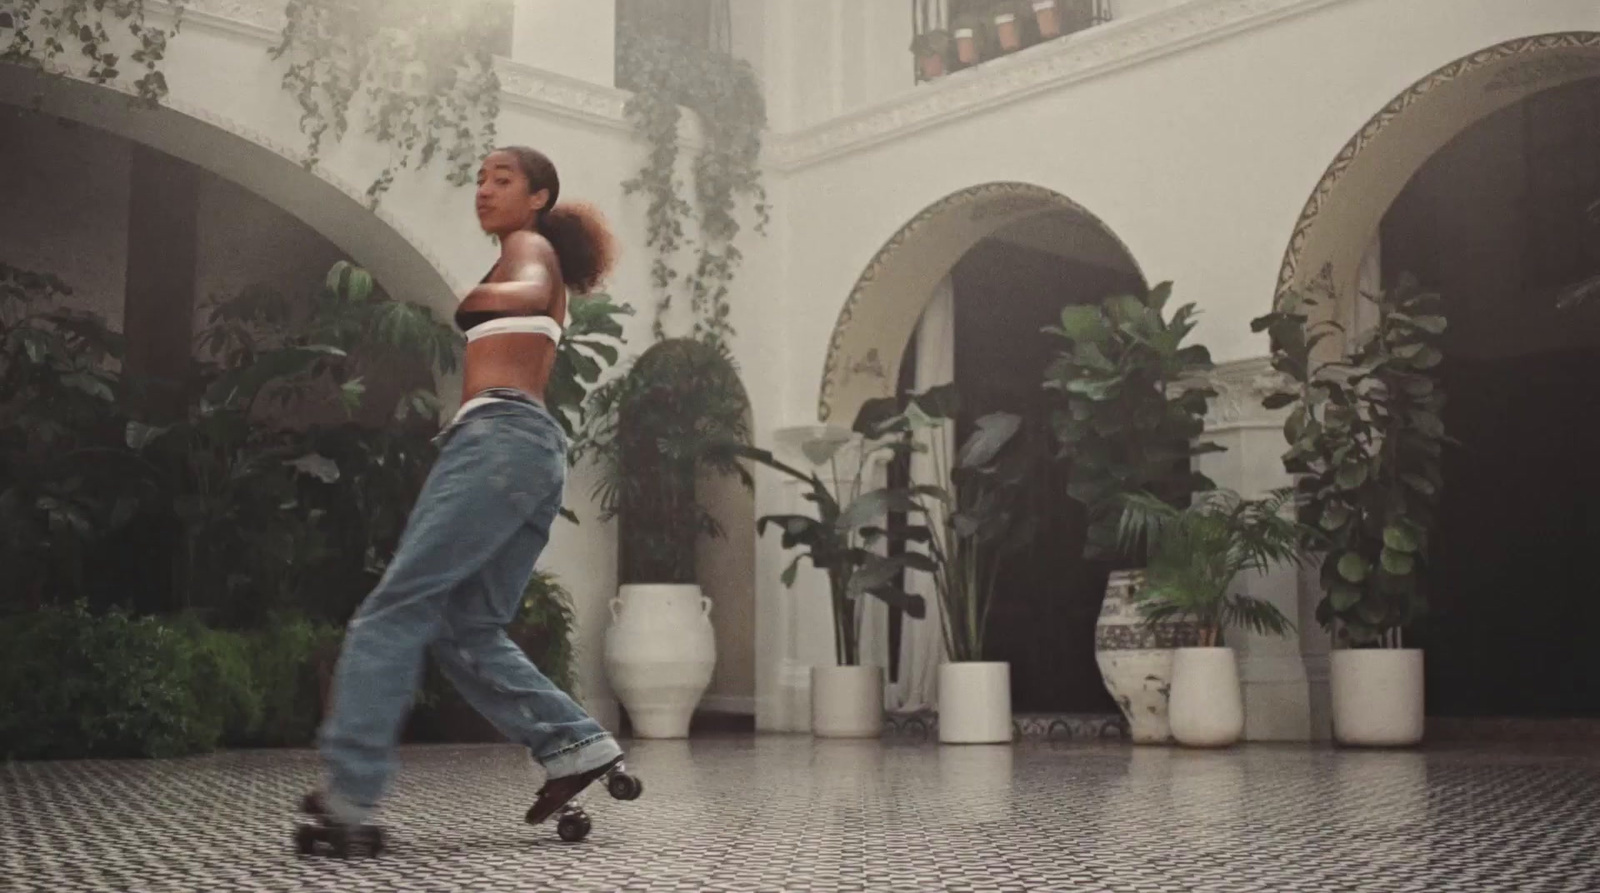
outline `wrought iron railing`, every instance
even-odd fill
[[[918,82],[937,79],[950,72],[957,71],[1107,22],[1112,19],[1111,0],[911,0],[913,35],[912,52],[915,77]]]

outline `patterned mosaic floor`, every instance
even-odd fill
[[[382,819],[391,829],[391,849],[375,861],[299,858],[289,846],[292,804],[316,775],[307,753],[237,753],[184,761],[0,765],[0,889],[17,893],[94,891],[457,890],[788,891],[1265,891],[1597,891],[1600,882],[1600,756],[1592,749],[1546,753],[1469,751],[1378,753],[1256,746],[1219,754],[1110,744],[1027,742],[1011,747],[948,748],[908,742],[819,742],[795,736],[636,743],[629,760],[648,786],[639,802],[591,801],[595,830],[584,844],[562,844],[550,828],[520,824],[534,780],[516,750],[498,745],[407,749],[404,773]]]

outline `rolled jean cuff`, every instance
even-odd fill
[[[622,750],[610,734],[603,733],[562,749],[548,756],[535,756],[536,760],[545,770],[549,779],[562,778],[587,772],[605,765],[622,755]]]

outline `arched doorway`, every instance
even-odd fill
[[[1557,301],[1562,290],[1600,274],[1600,234],[1586,211],[1600,191],[1600,33],[1575,32],[1512,40],[1444,65],[1397,97],[1346,145],[1315,190],[1294,232],[1280,275],[1280,288],[1302,287],[1330,295],[1339,321],[1358,330],[1371,322],[1360,294],[1411,272],[1444,295],[1450,326],[1439,374],[1447,395],[1445,428],[1458,442],[1443,455],[1444,486],[1426,579],[1429,614],[1406,639],[1426,650],[1429,735],[1488,735],[1504,721],[1521,730],[1558,719],[1600,718],[1600,671],[1586,634],[1600,619],[1592,594],[1600,579],[1587,559],[1600,526],[1600,477],[1593,473],[1600,423],[1589,410],[1600,398],[1600,320],[1593,309],[1561,310]]]
[[[959,442],[977,417],[995,410],[1019,412],[1044,439],[1049,427],[1044,371],[1059,345],[1041,330],[1059,322],[1061,308],[1145,289],[1145,277],[1125,245],[1102,221],[1066,196],[1044,187],[1021,183],[991,183],[965,189],[934,203],[902,227],[874,257],[845,302],[831,340],[818,409],[820,419],[848,426],[865,400],[955,382],[964,404],[953,435]],[[1062,466],[1048,460],[1048,446],[1039,464],[1038,511],[1043,526],[1033,548],[1009,561],[997,582],[985,658],[1011,662],[1013,706],[1018,713],[1116,713],[1095,664],[1091,642],[1107,571],[1082,559],[1082,508],[1067,498]],[[912,712],[931,708],[942,650],[937,615],[915,622],[875,604],[863,637],[863,649],[890,668],[890,710]],[[915,461],[886,470],[892,481],[933,482]],[[936,603],[925,575],[914,574],[905,583]]]
[[[108,133],[197,167],[252,193],[311,228],[372,274],[393,298],[432,307],[443,314],[454,308],[456,296],[442,272],[445,264],[429,254],[401,222],[382,208],[372,210],[362,199],[363,191],[350,183],[334,182],[325,171],[311,172],[295,160],[296,152],[262,134],[229,130],[230,123],[197,109],[186,109],[169,103],[155,109],[136,105],[118,92],[66,76],[48,75],[15,65],[0,65],[0,114],[43,113]],[[470,226],[470,205],[462,205],[463,222]]]

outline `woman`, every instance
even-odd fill
[[[567,312],[567,289],[586,294],[608,273],[613,261],[613,240],[600,216],[588,206],[557,205],[560,188],[556,169],[545,155],[523,146],[490,152],[479,169],[475,211],[483,229],[499,238],[500,257],[485,279],[462,300],[454,318],[467,337],[461,409],[439,437],[440,453],[410,517],[393,561],[349,624],[332,685],[331,708],[318,737],[328,785],[305,799],[302,810],[346,832],[362,829],[393,774],[394,746],[430,650],[446,677],[503,735],[527,746],[548,777],[526,819],[541,823],[597,778],[620,768],[621,748],[601,726],[536,668],[503,630],[517,616],[522,596],[561,504],[566,465],[566,438],[543,401]]]

